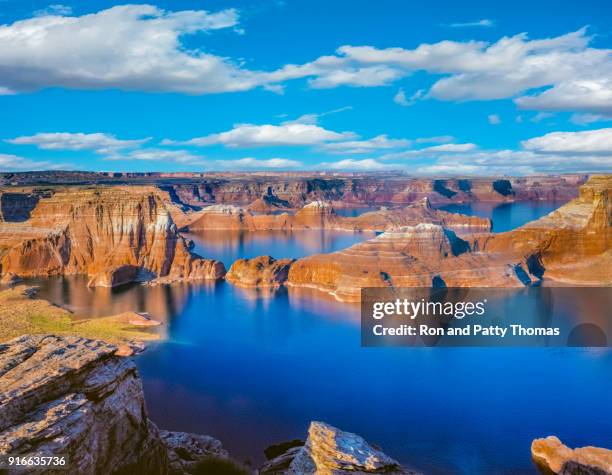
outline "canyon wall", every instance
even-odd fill
[[[203,259],[191,253],[185,241],[179,234],[166,205],[169,200],[159,189],[152,187],[97,187],[55,188],[39,198],[26,219],[9,221],[5,219],[0,224],[0,274],[11,272],[21,276],[72,274],[86,274],[92,277],[91,285],[113,286],[132,281],[159,278],[170,280],[216,279],[224,275],[224,265],[218,261]]]
[[[294,213],[282,212],[278,214],[256,214],[251,209],[230,205],[212,205],[190,215],[191,222],[186,226],[190,231],[209,230],[246,230],[250,231],[275,230],[324,229],[348,231],[385,231],[426,222],[437,224],[463,231],[489,231],[492,223],[489,219],[446,212],[432,208],[428,199],[426,198],[402,208],[386,209],[364,213],[356,217],[346,217],[338,215],[330,203],[318,200],[309,203]]]
[[[399,173],[319,173],[313,172],[275,173],[101,173],[48,171],[44,172],[0,173],[0,185],[99,184],[150,184],[162,187],[174,201],[182,205],[201,207],[210,204],[233,204],[245,206],[263,197],[267,196],[294,208],[299,208],[309,202],[319,200],[331,202],[337,207],[342,205],[407,204],[426,198],[435,204],[483,201],[550,200],[568,200],[576,197],[578,186],[586,180],[587,176],[578,174],[554,176],[465,178],[450,179],[415,178]]]
[[[612,285],[612,248],[611,244],[612,206],[610,199],[612,176],[594,176],[580,188],[580,196],[549,215],[509,232],[497,234],[474,234],[460,237],[444,225],[430,223],[393,229],[373,239],[334,253],[316,255],[297,260],[290,268],[287,285],[316,288],[328,292],[343,301],[359,301],[362,287],[406,287],[441,285],[452,287],[508,287],[529,285],[542,279],[568,282],[579,285]]]

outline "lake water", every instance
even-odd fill
[[[86,289],[86,278],[73,277],[42,280],[41,296],[69,306],[80,313],[103,315],[125,310],[146,311],[163,322],[164,341],[153,345],[136,359],[142,378],[150,416],[161,428],[209,434],[219,438],[234,457],[260,465],[267,445],[305,436],[309,420],[323,420],[345,430],[355,432],[384,448],[385,452],[412,467],[433,474],[535,473],[530,460],[531,439],[554,434],[571,446],[590,445],[612,447],[612,350],[563,348],[361,348],[360,343],[359,307],[334,301],[314,291],[283,289],[270,293],[240,289],[224,282],[209,285],[135,286],[119,289]],[[278,257],[293,257],[341,248],[369,236],[362,234],[307,232],[254,234],[221,233],[190,235],[203,256],[220,258],[228,265],[238,257],[268,254]]]
[[[528,202],[500,203],[484,202],[444,205],[437,208],[443,210],[473,216],[477,216],[492,219],[494,232],[505,232],[516,228],[550,213],[565,203],[560,201],[530,201]]]

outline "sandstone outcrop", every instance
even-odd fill
[[[147,417],[140,379],[133,361],[115,355],[117,348],[109,343],[76,337],[60,337],[45,335],[21,337],[0,345],[0,454],[12,454],[37,453],[47,455],[67,455],[69,462],[69,472],[77,474],[108,473],[136,473],[165,474],[168,466],[167,451],[156,427]]]
[[[612,176],[595,176],[580,188],[580,196],[549,215],[515,230],[498,234],[479,234],[460,237],[445,226],[438,224],[420,224],[388,231],[376,238],[334,253],[311,256],[295,261],[289,273],[288,284],[299,287],[312,287],[328,292],[343,301],[358,301],[361,287],[409,286],[430,286],[435,281],[451,287],[509,287],[526,285],[546,279],[570,282],[581,285],[612,285],[612,204],[610,200]]]
[[[608,475],[612,474],[612,450],[589,446],[580,448],[572,449],[563,444],[556,436],[551,436],[541,439],[537,439],[532,442],[531,449],[532,458],[543,474],[578,475]]]
[[[580,285],[612,285],[612,175],[592,176],[585,185],[581,185],[579,197],[571,201],[543,218],[529,223],[515,230],[481,239],[478,245],[483,251],[495,253],[504,252],[518,256],[530,267],[532,272],[553,280],[562,281]]]
[[[76,187],[57,190],[40,199],[25,221],[0,223],[0,273],[4,275],[11,272],[24,276],[71,274],[88,274],[91,278],[90,285],[114,286],[137,280],[160,278],[174,280],[219,279],[224,273],[223,263],[204,259],[190,252],[185,241],[180,235],[166,207],[167,199],[159,189],[151,187]]]
[[[289,270],[295,259],[275,259],[269,256],[259,256],[259,257],[248,259],[238,259],[231,267],[226,276],[226,280],[231,283],[239,286],[248,287],[277,287],[284,283],[288,278]]]
[[[267,462],[265,466],[260,470],[260,474],[313,475],[376,474],[413,474],[417,473],[402,467],[399,463],[371,445],[358,435],[340,430],[325,423],[316,421],[311,423],[308,432],[308,437],[304,446],[291,448],[284,454]]]
[[[314,201],[306,205],[294,214],[285,213],[260,215],[255,214],[248,209],[232,205],[213,205],[205,208],[198,213],[199,218],[195,218],[189,226],[190,231],[207,230],[247,230],[251,231],[276,230],[326,229],[348,231],[385,231],[407,226],[413,226],[424,222],[442,225],[462,232],[471,231],[490,231],[492,222],[488,219],[446,212],[434,209],[426,198],[405,207],[368,212],[356,217],[346,217],[338,215],[330,203],[322,201]]]
[[[468,242],[460,238],[452,231],[437,224],[418,224],[383,233],[375,238],[334,253],[316,255],[297,260],[289,270],[288,285],[300,287],[311,287],[331,293],[340,301],[359,301],[361,287],[429,287],[438,282],[450,287],[457,286],[482,286],[507,287],[523,285],[516,268],[521,261],[505,254],[491,255],[474,251]]]

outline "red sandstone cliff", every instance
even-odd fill
[[[251,210],[232,205],[212,205],[191,216],[192,222],[188,226],[190,231],[207,230],[269,230],[330,229],[352,231],[383,231],[397,229],[403,226],[413,226],[423,222],[438,224],[462,231],[490,231],[491,223],[489,219],[467,216],[433,209],[430,205],[429,200],[425,199],[402,208],[386,209],[365,213],[357,217],[345,217],[338,215],[328,202],[314,201],[306,205],[294,214],[285,213],[277,214],[254,214]]]
[[[430,286],[436,282],[451,286],[505,287],[526,285],[541,279],[569,281],[581,285],[612,285],[612,250],[611,246],[612,206],[610,199],[612,176],[595,176],[581,187],[579,197],[545,217],[512,231],[496,235],[490,234],[461,238],[439,224],[420,224],[386,232],[376,238],[335,253],[317,255],[300,259],[292,265],[288,278],[288,285],[300,287],[314,287],[335,295],[339,300],[356,301],[360,299],[360,289],[364,287],[401,286]]]
[[[69,274],[86,274],[92,277],[91,285],[113,286],[139,279],[164,278],[173,280],[218,279],[224,275],[223,263],[204,259],[190,253],[184,239],[179,234],[165,204],[168,199],[158,189],[151,187],[79,187],[53,191],[49,196],[40,199],[26,220],[0,223],[0,274],[11,272],[23,276]]]

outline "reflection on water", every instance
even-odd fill
[[[151,418],[162,428],[210,434],[221,439],[230,452],[240,459],[261,463],[264,448],[272,443],[304,437],[309,420],[322,420],[358,433],[383,447],[387,453],[427,473],[533,473],[528,448],[532,438],[555,434],[571,445],[612,445],[612,408],[611,351],[574,348],[361,348],[359,306],[342,304],[309,289],[281,289],[270,292],[240,289],[224,282],[215,285],[133,286],[114,293],[86,289],[86,279],[72,278],[43,280],[42,295],[69,306],[103,315],[126,309],[144,310],[165,321],[168,340],[154,344],[136,360],[142,377]],[[600,324],[610,301],[576,298],[571,288],[558,296],[544,287],[541,300],[533,307],[555,312],[555,318],[586,316],[585,321]],[[524,314],[526,308],[516,308],[508,297],[509,311]]]
[[[273,231],[260,231],[252,232],[240,230],[208,230],[199,232],[184,233],[185,238],[193,240],[195,246],[193,251],[204,257],[209,257],[221,260],[228,268],[237,258],[250,258],[263,255],[271,255],[277,258],[298,258],[314,254],[332,252],[343,249],[357,243],[374,237],[374,233],[368,232],[350,232],[327,230]]]
[[[562,201],[529,201],[527,202],[520,202],[500,203],[484,202],[444,205],[437,208],[445,211],[493,219],[493,232],[502,232],[509,231],[548,214],[566,203]]]
[[[380,208],[380,206],[360,206],[362,207],[339,208],[333,208],[338,215],[346,217],[356,217],[364,213],[374,211],[378,211]]]
[[[321,420],[357,433],[383,447],[388,454],[429,474],[534,473],[529,450],[531,439],[555,433],[570,446],[612,446],[612,351],[574,348],[361,348],[360,343],[359,306],[342,304],[315,291],[289,288],[265,292],[241,289],[224,282],[207,285],[181,284],[151,287],[136,285],[116,290],[87,288],[84,276],[38,280],[41,296],[69,307],[81,315],[106,315],[128,310],[145,311],[163,322],[168,339],[154,344],[136,359],[143,382],[150,416],[161,428],[209,434],[219,438],[235,457],[261,463],[264,448],[273,443],[304,437],[310,420]],[[237,258],[268,254],[278,257],[293,257],[338,249],[367,238],[367,234],[306,232],[300,233],[239,233],[217,232],[191,236],[199,253],[231,263]],[[545,297],[536,304],[588,319],[610,303],[574,298],[571,293],[562,298]],[[509,309],[521,313],[524,309]]]

